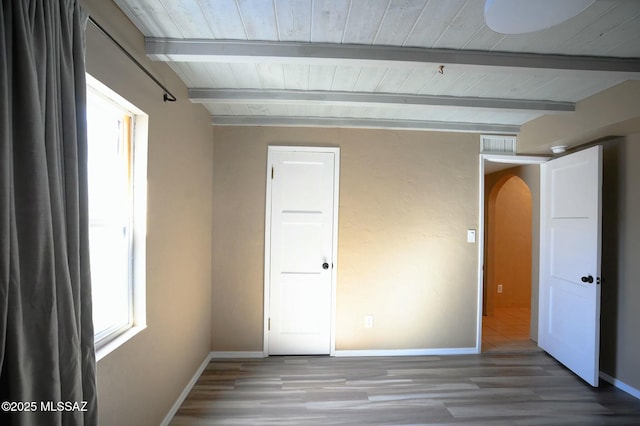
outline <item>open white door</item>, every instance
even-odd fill
[[[334,347],[332,332],[333,326],[333,306],[335,298],[335,273],[337,208],[338,148],[315,148],[269,147],[269,172],[267,190],[267,225],[265,305],[265,339],[267,355],[331,354]]]
[[[547,162],[541,166],[540,283],[539,328],[539,346],[591,385],[598,386],[599,368],[600,280],[601,230],[602,146],[597,146]]]

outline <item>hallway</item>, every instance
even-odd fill
[[[530,309],[526,307],[500,308],[495,307],[494,316],[482,316],[482,353],[492,353],[525,352],[537,352],[542,350],[530,338]]]

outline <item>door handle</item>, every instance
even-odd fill
[[[329,264],[326,262],[322,264],[322,268],[325,270],[327,270],[329,268]]]
[[[593,277],[590,275],[586,276],[581,277],[581,281],[584,283],[593,283],[594,281]]]

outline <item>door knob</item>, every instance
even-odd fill
[[[581,277],[581,281],[585,283],[593,283],[594,280],[592,276],[590,275],[586,276]]]
[[[329,268],[329,264],[325,262],[325,263],[322,264],[322,268],[325,270],[327,270]]]

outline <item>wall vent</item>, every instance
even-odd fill
[[[506,154],[516,154],[516,136],[490,135],[481,135],[480,139],[481,145],[480,152],[483,153]]]

